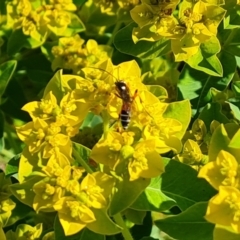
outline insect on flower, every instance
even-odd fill
[[[130,89],[125,81],[121,80],[120,80],[114,76],[109,72],[103,69],[92,67],[88,67],[90,68],[94,68],[102,71],[107,73],[117,80],[115,82],[116,91],[115,95],[122,100],[122,104],[120,113],[119,114],[119,118],[122,126],[124,130],[128,130],[127,129],[131,120],[131,115],[132,105],[134,100],[138,95],[138,90],[136,89],[134,94],[135,95],[131,96],[130,91]]]
[[[123,128],[125,130],[127,130],[129,124],[131,119],[131,110],[132,104],[137,95],[138,91],[136,88],[135,92],[133,96],[130,96],[130,90],[126,83],[124,81],[120,80],[119,80],[115,82],[117,92],[116,96],[118,96],[123,102],[120,114],[119,115],[120,120]]]

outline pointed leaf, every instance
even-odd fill
[[[165,117],[167,117],[175,119],[182,123],[182,130],[179,132],[175,134],[175,136],[181,139],[184,135],[189,125],[191,117],[191,109],[190,102],[187,100],[183,100],[185,101],[173,102],[175,103],[170,103],[167,108],[163,115]],[[180,116],[182,117],[179,117]]]
[[[189,166],[174,160],[170,160],[166,166],[165,171],[162,175],[162,186],[161,191],[169,197],[175,200],[177,204],[181,210],[185,210],[191,206],[198,202],[204,201],[208,201],[210,198],[216,194],[216,190],[204,179],[197,178],[198,172]]]
[[[87,224],[87,228],[96,233],[102,234],[105,235],[112,235],[121,232],[121,228],[112,221],[109,217],[105,210],[101,209],[94,209],[94,213],[96,220],[97,221]]]
[[[169,217],[162,220],[157,220],[155,223],[157,227],[172,237],[179,240],[213,240],[213,235],[214,225],[207,222],[204,218],[206,211],[208,202],[201,202],[195,204],[184,212],[178,215],[173,217]]]
[[[138,197],[142,192],[149,184],[150,183],[150,179],[146,179],[140,178],[134,181],[129,181],[129,176],[127,175],[122,181],[118,180],[115,186],[117,190],[114,194],[110,207],[110,215],[114,215],[128,208]]]
[[[205,105],[210,102],[212,97],[209,91],[211,87],[213,87],[220,91],[224,90],[229,84],[233,77],[235,73],[236,65],[236,61],[234,56],[223,51],[220,55],[220,60],[222,64],[223,70],[223,77],[216,77],[191,69],[186,65],[180,75],[179,82],[180,80],[178,87],[184,99],[191,99],[192,108],[198,110]]]
[[[137,26],[136,23],[130,23],[130,24],[123,28],[118,32],[117,33],[114,38],[114,44],[117,49],[121,52],[134,56],[144,58],[152,59],[159,56],[162,56],[170,52],[171,52],[171,45],[169,40],[165,39],[156,42],[140,41],[135,44],[132,39],[132,32],[133,28]]]
[[[19,168],[19,163],[21,156],[21,154],[18,154],[16,155],[12,158],[10,160],[7,164],[6,168],[5,173],[6,176],[10,176],[17,173]]]
[[[131,209],[127,209],[125,212],[125,214],[126,218],[132,222],[132,223],[139,224],[143,224],[143,220],[146,215],[146,212],[144,211],[138,211]]]
[[[164,211],[169,209],[177,203],[172,199],[168,197],[161,191],[161,187],[162,179],[158,177],[156,178],[151,179],[151,182],[144,191],[132,205],[130,206],[132,209],[144,211],[160,211],[158,212]]]
[[[5,62],[0,65],[0,99],[4,93],[9,81],[11,78],[15,70],[17,65],[17,61],[16,60],[13,60]]]
[[[199,116],[199,119],[203,120],[207,129],[209,130],[210,129],[210,125],[213,120],[215,120],[221,123],[228,123],[231,121],[222,113],[221,109],[222,110],[221,104],[217,102],[213,102],[211,103],[206,105],[201,112]]]

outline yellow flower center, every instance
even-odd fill
[[[122,146],[119,140],[118,139],[114,139],[111,143],[110,141],[108,145],[109,146],[109,150],[112,151],[116,152],[121,151],[119,150],[123,147]]]
[[[234,222],[239,222],[240,220],[240,200],[239,196],[235,193],[233,193],[225,199],[225,202],[229,204],[230,208],[232,209],[233,219]]]

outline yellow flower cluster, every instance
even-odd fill
[[[153,41],[157,41],[164,38],[170,39],[172,50],[175,56],[175,61],[184,61],[196,54],[199,50],[199,45],[213,39],[218,40],[216,39],[217,29],[225,14],[225,10],[222,8],[212,3],[212,1],[190,1],[184,0],[179,6],[179,13],[178,17],[173,14],[180,1],[178,0],[162,1],[156,1],[142,0],[142,3],[131,10],[131,17],[138,25],[138,27],[133,29],[132,37],[135,43],[141,40]]]
[[[74,74],[79,74],[81,68],[88,66],[93,66],[100,61],[104,61],[111,57],[112,53],[112,47],[105,45],[98,45],[96,41],[92,39],[88,40],[84,46],[84,40],[78,35],[71,37],[67,37],[59,38],[58,42],[58,46],[53,46],[51,51],[54,56],[52,63],[52,69],[55,70],[60,68],[67,69],[71,69]]]
[[[21,0],[15,0],[9,2],[7,6],[7,10],[8,24],[14,27],[12,29],[22,29],[23,34],[30,36],[34,39],[39,40],[39,41],[45,39],[51,32],[59,36],[65,35],[66,28],[71,24],[73,18],[78,18],[71,12],[76,11],[76,7],[71,0],[43,0],[39,1]]]
[[[109,0],[93,0],[93,3],[98,7],[99,7],[102,13],[105,13],[109,15],[115,15],[118,10],[121,9],[129,10],[133,8],[133,6],[137,5],[140,1],[141,0],[113,0],[115,1]]]
[[[206,165],[202,167],[199,173],[199,177],[205,178],[219,193],[212,198],[209,202],[205,218],[210,222],[228,228],[228,231],[240,234],[240,162],[239,158],[240,154],[239,135],[239,127],[237,124],[229,123],[231,124],[219,125],[214,132],[210,143],[209,156],[209,161]]]
[[[161,96],[157,95],[158,86],[150,88],[156,95],[149,91],[147,86],[142,83],[140,69],[135,61],[125,62],[115,67],[109,59],[92,67],[81,68],[81,76],[69,75],[62,75],[59,70],[48,84],[44,92],[42,100],[28,103],[22,108],[31,115],[32,121],[16,129],[19,137],[26,145],[21,156],[19,168],[19,184],[12,185],[11,189],[17,197],[38,211],[57,211],[61,223],[66,235],[74,234],[85,227],[91,226],[96,220],[97,211],[107,208],[109,196],[116,179],[124,178],[132,182],[141,179],[149,179],[161,175],[164,171],[164,166],[161,154],[171,150],[178,152],[181,148],[181,140],[190,119],[190,107],[187,101],[180,102],[178,106],[160,102]],[[91,169],[81,157],[73,146],[73,137],[77,135],[80,127],[89,112],[102,117],[103,135],[93,148],[89,158],[99,164],[103,164],[104,168],[99,167],[106,173],[97,171],[93,173]],[[183,105],[188,117],[181,122],[176,119],[174,110]],[[120,123],[122,119],[122,111],[127,107],[124,117],[129,118],[129,124],[123,128]],[[122,84],[124,86],[119,89],[118,84]]]

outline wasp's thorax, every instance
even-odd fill
[[[118,95],[118,97],[122,99],[123,101],[123,102],[127,103],[131,103],[133,100],[131,96],[130,95],[129,88],[126,84],[125,82],[120,80],[120,81],[115,82],[116,87]]]

